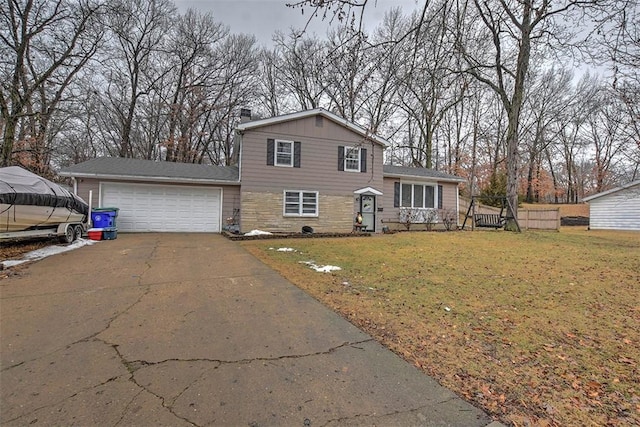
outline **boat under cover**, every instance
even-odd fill
[[[0,232],[13,232],[45,228],[68,222],[85,222],[90,208],[86,202],[63,187],[17,166],[0,168]]]

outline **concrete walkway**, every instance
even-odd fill
[[[484,426],[492,422],[487,416],[393,354],[244,251],[241,246],[218,235],[188,234],[123,234],[113,241],[105,241],[30,264],[19,276],[0,280],[1,398],[0,425],[201,426],[250,426],[425,425]]]

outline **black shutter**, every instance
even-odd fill
[[[399,207],[400,205],[400,182],[394,182],[394,207]]]
[[[338,170],[340,171],[344,171],[345,150],[345,147],[343,146],[339,146],[338,149]]]
[[[443,209],[443,187],[442,185],[438,185],[438,201],[437,205],[438,209]]]
[[[301,142],[296,141],[295,143],[294,141],[293,166],[296,168],[300,168],[301,162]]]
[[[274,165],[275,149],[275,140],[273,139],[267,139],[267,165]]]
[[[362,148],[360,151],[360,168],[363,173],[367,171],[367,149]]]

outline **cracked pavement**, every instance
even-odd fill
[[[115,239],[37,261],[15,276],[0,281],[0,425],[202,426],[225,425],[252,426],[287,425],[307,426],[416,425],[484,426],[492,422],[486,415],[411,366],[244,251],[238,244],[212,234],[122,234]]]

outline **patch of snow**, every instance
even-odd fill
[[[321,272],[328,272],[341,270],[341,268],[337,266],[325,265],[327,266],[315,266],[311,268],[314,268],[316,271]]]
[[[255,229],[248,232],[243,235],[246,236],[251,236],[268,235],[272,235],[272,233],[270,232]]]
[[[320,266],[316,264],[312,261],[302,261],[300,262],[307,265],[311,268],[318,272],[322,272],[327,273],[329,272],[341,270],[341,268],[337,266],[325,265],[327,266]]]
[[[79,239],[71,244],[65,246],[55,245],[49,246],[26,253],[21,260],[11,260],[3,261],[1,264],[6,268],[22,264],[26,262],[39,260],[47,257],[77,249],[81,247],[98,243],[96,241],[85,239]]]
[[[282,252],[298,252],[295,249],[291,248],[284,247],[282,248],[278,248],[277,251]]]

